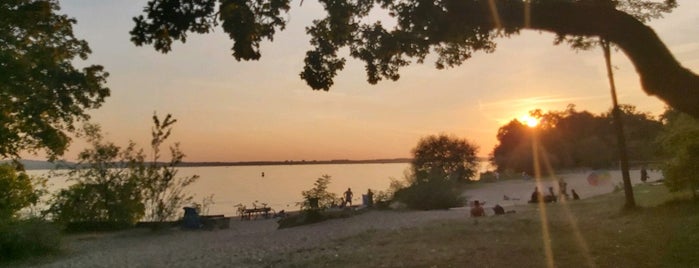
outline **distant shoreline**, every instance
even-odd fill
[[[399,163],[410,163],[413,159],[405,158],[397,158],[393,159],[384,159],[362,160],[312,160],[308,161],[304,160],[298,161],[293,161],[289,160],[285,161],[255,161],[233,162],[185,162],[179,165],[181,167],[196,167],[219,166],[254,166],[277,165],[307,165],[330,164],[376,164]]]
[[[409,158],[395,158],[391,159],[381,159],[359,160],[349,160],[345,159],[333,160],[307,160],[295,161],[291,160],[281,161],[249,161],[227,162],[184,162],[179,164],[178,167],[207,167],[230,166],[260,166],[283,165],[309,165],[332,164],[379,164],[402,163],[409,163],[413,160]],[[78,164],[71,162],[65,162],[61,161],[53,163],[47,161],[33,160],[20,160],[26,170],[66,169],[69,168],[74,167]],[[0,160],[0,163],[7,163],[12,162],[9,160]],[[159,162],[160,166],[168,163],[166,162]]]
[[[207,167],[230,166],[260,166],[283,165],[311,165],[334,164],[380,164],[403,163],[410,163],[413,158],[393,158],[389,159],[379,159],[357,160],[342,159],[328,160],[304,160],[266,161],[247,161],[225,162],[208,161],[202,162],[184,162],[179,164],[178,167]],[[78,164],[77,163],[60,161],[53,163],[47,161],[33,160],[20,160],[26,170],[62,169],[74,167]],[[12,162],[9,160],[0,160],[0,163],[7,163]],[[487,159],[479,157],[478,161],[486,161]],[[159,162],[160,166],[168,163],[166,162]]]

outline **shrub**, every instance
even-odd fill
[[[331,176],[327,175],[323,175],[319,178],[317,178],[313,188],[302,192],[302,195],[304,199],[304,202],[300,204],[302,210],[306,211],[316,209],[323,209],[331,207],[335,203],[338,198],[336,194],[328,191],[327,188],[331,180]]]
[[[142,218],[157,222],[164,222],[175,218],[180,208],[191,201],[192,197],[184,192],[184,188],[197,180],[199,176],[177,177],[177,167],[182,161],[185,155],[180,150],[178,144],[170,147],[171,159],[168,163],[160,163],[160,147],[170,135],[172,126],[176,121],[169,114],[162,121],[154,114],[151,145],[153,152],[152,161],[146,163],[143,149],[136,149],[136,145],[131,141],[126,149],[103,141],[99,126],[89,124],[83,129],[92,147],[80,153],[78,165],[66,175],[76,183],[67,189],[61,190],[54,198],[49,211],[56,220],[70,227],[105,230],[122,228],[132,226]]]
[[[65,175],[76,183],[66,189],[62,189],[55,195],[49,210],[55,220],[64,224],[75,222],[103,222],[107,225],[135,224],[144,214],[145,210],[138,177],[132,172],[135,163],[143,159],[142,151],[136,152],[132,142],[125,150],[109,142],[103,142],[98,125],[86,125],[85,132],[92,146],[79,154],[79,164]]]
[[[435,209],[445,209],[462,206],[464,201],[457,183],[446,180],[434,179],[419,183],[415,183],[405,188],[398,190],[395,194],[395,200],[402,202],[412,209],[428,210]]]
[[[18,212],[22,209],[28,207],[37,203],[43,192],[41,189],[36,189],[35,184],[29,176],[23,172],[17,173],[15,168],[8,164],[0,164],[0,221],[5,221],[16,218]]]
[[[7,261],[20,259],[32,256],[42,255],[59,251],[61,239],[59,228],[53,224],[38,218],[32,218],[25,220],[13,220],[0,222],[0,261]]]
[[[147,167],[139,169],[140,173],[139,172],[146,210],[146,219],[150,221],[163,222],[176,218],[178,211],[186,204],[191,203],[193,197],[183,191],[185,188],[198,180],[199,176],[195,175],[187,177],[177,177],[178,170],[176,166],[180,165],[185,155],[180,149],[178,142],[170,147],[171,158],[169,162],[163,164],[159,164],[161,145],[166,141],[170,135],[172,130],[172,125],[177,122],[169,113],[162,121],[154,114],[152,118],[153,122],[151,146],[152,152],[152,160]]]

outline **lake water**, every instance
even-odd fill
[[[236,204],[242,204],[248,207],[252,207],[253,202],[265,203],[275,210],[299,210],[297,203],[302,201],[301,192],[312,188],[315,180],[325,174],[331,176],[331,181],[327,189],[340,197],[350,187],[354,193],[353,204],[361,204],[361,195],[371,188],[374,192],[387,190],[392,178],[402,181],[406,170],[411,166],[407,163],[389,163],[385,164],[335,164],[244,166],[212,167],[179,167],[179,176],[200,175],[200,180],[185,189],[196,197],[194,201],[200,203],[204,197],[213,195],[214,204],[209,206],[209,214],[224,214],[228,216],[236,215]],[[471,199],[487,201],[490,206],[499,203],[503,205],[513,205],[526,203],[534,186],[544,190],[551,186],[556,187],[553,181],[538,183],[533,180],[515,180],[496,184],[486,184],[475,189],[466,191],[465,195]],[[559,174],[558,177],[563,178],[569,183],[569,189],[576,189],[583,198],[611,192],[615,183],[621,182],[621,171],[609,171],[609,182],[599,185],[591,185],[587,182],[590,171],[581,171],[574,173]],[[60,178],[51,178],[49,182],[51,191],[67,187],[70,183]],[[49,171],[43,170],[33,170],[27,172],[33,175],[44,175]],[[651,171],[651,180],[662,178],[662,174],[656,171]],[[482,172],[490,168],[486,162],[482,162],[478,172]],[[632,173],[632,183],[639,183],[636,169]],[[506,194],[514,199],[506,202],[502,200]]]
[[[312,188],[316,179],[326,174],[332,177],[327,190],[340,196],[350,187],[354,194],[353,204],[361,204],[361,195],[371,188],[374,192],[388,189],[390,182],[390,178],[402,179],[404,171],[409,168],[409,163],[388,163],[386,164],[333,164],[299,165],[234,166],[210,167],[185,167],[179,168],[179,176],[199,175],[200,179],[185,190],[195,196],[195,202],[201,203],[203,198],[213,194],[214,204],[209,206],[209,214],[223,214],[231,216],[236,214],[235,204],[241,204],[251,207],[253,202],[265,203],[277,211],[282,210],[298,210],[297,203],[302,201],[301,192]],[[70,184],[61,178],[51,178],[49,182],[51,192],[66,187]],[[46,174],[47,170],[32,170],[29,174],[40,175]]]

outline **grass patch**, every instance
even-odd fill
[[[687,200],[685,196],[670,194],[664,186],[641,185],[635,188],[636,200],[642,208],[628,212],[622,212],[624,198],[621,192],[575,202],[545,205],[553,262],[556,267],[695,267],[699,265],[699,255],[695,253],[699,245],[699,203]],[[465,217],[461,220],[443,221],[415,228],[394,230],[374,230],[314,248],[302,250],[262,260],[270,266],[297,267],[546,267],[547,262],[542,233],[542,222],[538,207],[531,205],[517,210],[521,213],[475,220]]]

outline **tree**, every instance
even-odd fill
[[[501,170],[523,171],[533,175],[532,137],[535,130],[538,142],[544,149],[539,158],[546,157],[552,168],[557,169],[567,169],[584,167],[591,168],[609,168],[616,165],[619,161],[619,156],[614,150],[616,143],[612,114],[612,110],[598,115],[585,111],[575,111],[575,106],[571,104],[565,111],[549,111],[545,113],[536,110],[529,113],[534,117],[539,117],[540,123],[534,128],[527,127],[517,120],[513,120],[499,128],[497,138],[499,142],[493,150],[490,160]],[[628,142],[629,153],[636,162],[643,162],[658,160],[660,147],[655,140],[661,130],[661,123],[650,114],[637,111],[634,106],[621,104],[619,108],[620,114],[626,123],[627,132],[625,138]]]
[[[98,125],[88,124],[84,128],[85,135],[92,146],[79,154],[79,161],[75,168],[65,174],[76,183],[58,193],[51,207],[51,211],[60,222],[104,222],[116,224],[116,227],[128,226],[143,218],[152,221],[161,222],[173,219],[179,209],[192,200],[192,196],[184,192],[184,188],[198,180],[198,175],[179,177],[177,167],[184,157],[177,144],[170,147],[171,159],[168,163],[160,163],[160,148],[171,134],[172,126],[176,121],[169,113],[162,121],[154,113],[151,146],[153,152],[152,161],[148,162],[142,149],[137,149],[136,144],[131,141],[125,149],[104,140]]]
[[[153,221],[160,222],[173,219],[181,207],[186,204],[191,202],[192,196],[185,193],[184,188],[197,181],[200,176],[196,175],[183,177],[176,176],[178,172],[177,167],[182,161],[185,155],[179,148],[179,143],[175,143],[170,149],[171,157],[170,161],[164,164],[159,162],[160,156],[160,148],[170,135],[172,130],[172,125],[177,121],[169,114],[161,121],[155,113],[153,116],[153,122],[151,146],[152,152],[152,161],[144,168],[143,162],[138,163],[139,167],[138,176],[140,179],[140,185],[143,192],[145,205],[147,210],[146,219]]]
[[[105,142],[98,125],[86,124],[84,131],[92,147],[86,149],[79,154],[77,166],[67,172],[66,176],[75,183],[66,189],[62,189],[56,194],[49,210],[58,222],[66,223],[87,222],[103,222],[118,228],[134,224],[144,215],[145,211],[139,178],[134,171],[143,160],[144,156],[142,150],[136,150],[133,141],[124,149],[110,142]]]
[[[477,170],[478,160],[476,156],[477,146],[470,144],[467,140],[441,134],[428,136],[420,139],[416,147],[412,150],[413,158],[411,165],[418,183],[424,182],[432,179],[445,180],[455,182],[468,182],[475,174]]]
[[[39,180],[34,180],[24,172],[17,172],[15,168],[8,164],[0,164],[0,194],[0,221],[9,221],[17,218],[17,213],[22,209],[36,204],[43,193],[42,189],[37,188],[37,184],[42,182]]]
[[[497,137],[499,144],[494,148],[489,161],[497,167],[499,171],[510,170],[517,172],[525,172],[529,174],[534,174],[533,166],[534,164],[532,156],[532,136],[529,128],[515,119],[503,126],[498,130]]]
[[[70,142],[68,134],[74,132],[76,122],[88,120],[87,110],[99,108],[111,91],[103,85],[108,75],[100,65],[91,65],[79,70],[74,66],[78,59],[86,60],[90,52],[87,42],[76,38],[73,34],[72,26],[77,21],[64,15],[57,14],[60,8],[57,0],[13,0],[0,2],[0,81],[0,157],[18,158],[21,151],[37,152],[43,148],[50,157],[62,155]]]
[[[423,64],[427,54],[434,50],[438,55],[436,63],[438,69],[460,65],[476,51],[493,52],[495,48],[494,38],[512,36],[525,29],[553,32],[560,36],[577,36],[600,37],[617,45],[630,59],[639,74],[643,88],[648,95],[654,95],[677,109],[699,118],[699,76],[679,64],[654,31],[637,18],[621,10],[626,9],[633,10],[649,6],[649,1],[637,0],[613,1],[622,5],[610,5],[608,0],[563,1],[559,0],[473,0],[419,1],[415,0],[345,1],[319,0],[327,12],[326,18],[317,20],[307,29],[313,48],[307,52],[301,77],[315,90],[329,90],[338,71],[344,68],[345,59],[337,55],[340,48],[349,47],[350,56],[364,62],[369,82],[373,84],[383,79],[397,80],[400,76],[397,70],[409,64],[411,59]],[[145,14],[134,18],[136,24],[131,33],[131,40],[137,45],[154,44],[155,49],[164,53],[170,51],[172,42],[177,40],[185,42],[188,32],[209,33],[220,22],[224,30],[234,42],[232,55],[238,60],[256,60],[260,58],[260,42],[264,39],[272,40],[276,31],[285,29],[286,21],[282,14],[290,9],[289,0],[222,0],[216,11],[216,0],[150,0],[144,10]],[[369,23],[367,17],[372,9],[383,9],[396,20],[396,26],[389,30],[380,22]],[[673,8],[676,0],[665,0],[665,6]],[[654,12],[648,12],[643,16],[652,16]]]
[[[336,194],[328,191],[327,188],[331,181],[331,176],[327,175],[322,175],[321,177],[317,178],[313,188],[302,192],[302,195],[305,201],[301,205],[301,209],[305,211],[330,208],[338,199]]]
[[[684,189],[688,189],[696,200],[697,198],[696,192],[699,187],[699,170],[699,122],[695,119],[685,114],[670,109],[663,115],[665,122],[665,129],[659,139],[662,144],[666,155],[671,157],[662,168],[666,186],[672,191],[678,191]]]
[[[411,208],[424,210],[435,209],[446,209],[463,205],[463,199],[458,183],[470,181],[476,173],[478,161],[476,157],[477,147],[471,144],[467,140],[443,134],[428,136],[420,139],[416,147],[412,150],[413,158],[411,165],[411,172],[405,175],[407,186],[396,185],[394,198]]]

